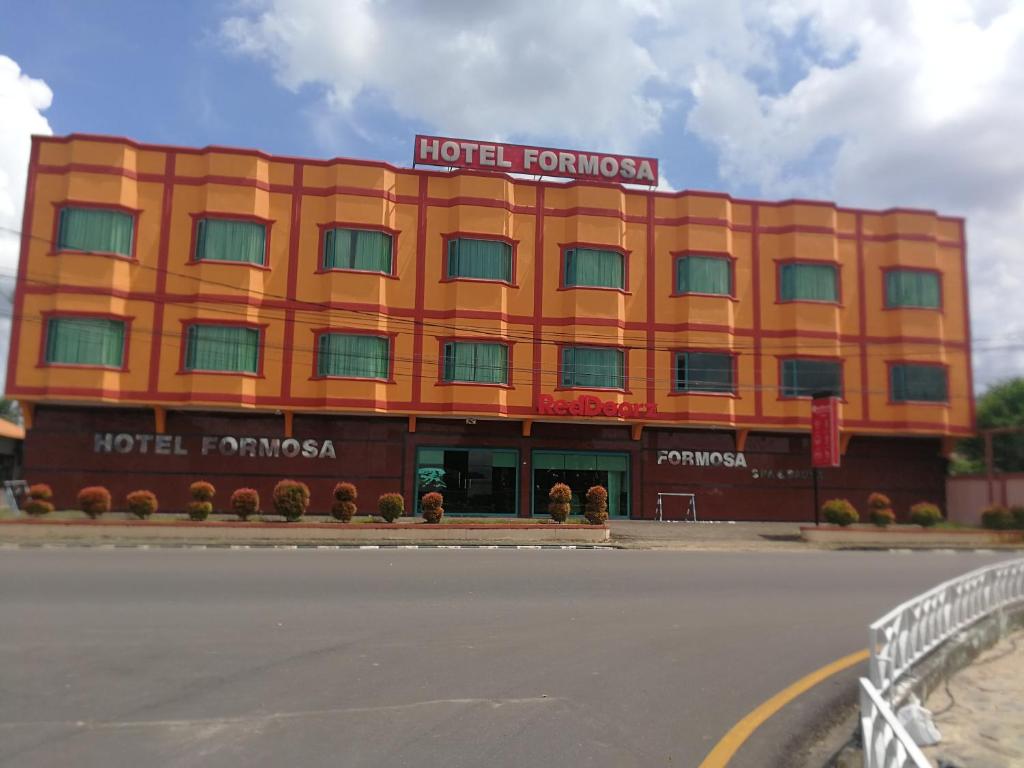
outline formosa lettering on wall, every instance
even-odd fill
[[[414,163],[450,167],[470,168],[479,170],[650,185],[655,187],[658,182],[658,161],[652,158],[549,148],[417,135],[415,139]]]
[[[742,452],[694,451],[659,450],[657,456],[657,464],[661,465],[665,463],[680,466],[746,468],[747,464],[745,456]]]
[[[146,433],[117,433],[107,432],[94,434],[94,452],[98,453],[171,455],[184,456],[194,453],[204,456],[211,455],[259,458],[337,458],[332,440],[254,437],[161,435]]]
[[[550,395],[540,395],[537,405],[538,413],[545,415],[562,416],[571,416],[621,418],[628,419],[648,417],[656,415],[656,403],[619,403],[612,401],[604,401],[595,396],[584,395],[572,400],[557,399]]]

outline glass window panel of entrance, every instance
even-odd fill
[[[583,513],[587,489],[595,485],[602,485],[608,492],[608,510],[610,516],[629,516],[629,463],[627,454],[535,451],[532,456],[533,484],[533,516],[546,515],[549,501],[548,495],[552,486],[557,483],[564,483],[572,489],[571,512],[575,516]]]
[[[417,453],[417,511],[420,497],[435,490],[443,495],[445,513],[475,515],[489,514],[513,516],[517,514],[518,454],[517,450],[480,448],[420,448]]]

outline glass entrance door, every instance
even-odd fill
[[[539,516],[547,514],[548,494],[554,483],[564,483],[572,489],[572,515],[583,514],[586,491],[593,485],[602,485],[608,492],[609,517],[629,516],[629,454],[613,453],[541,451],[532,452],[533,490],[533,500],[532,515]]]

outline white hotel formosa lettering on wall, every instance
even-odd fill
[[[657,455],[657,465],[665,464],[684,467],[715,467],[731,469],[748,469],[748,463],[743,452],[733,452],[674,450],[658,450]],[[751,480],[806,480],[811,478],[811,470],[807,468],[767,468],[756,467],[749,468]]]
[[[198,453],[203,456],[214,455],[259,458],[337,458],[332,440],[282,438],[218,436],[202,436],[199,440]],[[178,456],[191,455],[191,447],[182,435],[163,435],[147,433],[107,433],[94,433],[94,453],[174,455]]]

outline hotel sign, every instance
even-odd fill
[[[336,458],[336,452],[331,440],[253,437],[215,436],[188,437],[190,441],[196,439],[199,445],[190,445],[184,436],[141,433],[94,433],[94,453],[143,454],[186,456],[194,452],[202,456],[233,456],[257,458]]]
[[[822,396],[813,398],[811,405],[811,422],[812,466],[816,468],[825,467],[840,467],[840,451],[838,398],[831,396]]]
[[[658,159],[637,156],[587,152],[531,146],[417,135],[415,139],[414,164],[464,168],[494,172],[515,173],[607,182],[641,184],[655,186],[658,182]]]
[[[568,416],[622,418],[626,419],[650,417],[656,414],[656,403],[620,403],[613,401],[604,401],[595,396],[583,395],[572,400],[558,399],[550,395],[541,395],[537,404],[537,412],[544,415],[561,416]]]

